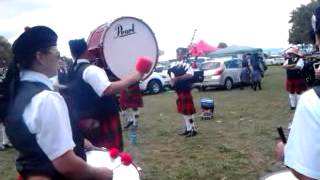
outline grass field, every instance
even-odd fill
[[[285,71],[280,67],[274,66],[269,68],[263,80],[263,90],[255,92],[248,87],[244,90],[234,89],[231,91],[213,90],[204,92],[193,91],[194,100],[196,105],[197,111],[200,112],[199,101],[200,97],[213,97],[216,104],[215,115],[214,120],[200,120],[198,113],[196,116],[196,121],[199,133],[197,137],[187,138],[176,135],[182,128],[182,117],[175,112],[175,92],[167,92],[156,95],[150,95],[144,96],[145,107],[141,111],[141,118],[139,122],[138,137],[138,144],[133,146],[129,144],[129,132],[124,130],[125,151],[132,153],[137,164],[142,167],[144,174],[142,179],[155,180],[190,180],[221,180],[236,180],[243,179],[245,180],[256,179],[268,173],[276,171],[284,168],[281,164],[275,161],[274,150],[275,139],[277,136],[276,127],[280,125],[287,127],[289,121],[292,115],[288,107],[287,94],[284,89],[284,85]],[[9,151],[0,152],[0,180],[13,179],[15,176],[14,158],[16,154],[13,149]]]

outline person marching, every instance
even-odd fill
[[[249,56],[248,58],[249,54],[245,54],[244,56],[243,54],[242,67],[241,73],[240,76],[241,85],[240,83],[240,89],[245,89],[243,88],[247,85],[250,85],[251,83],[251,70],[249,66],[249,60],[248,62]]]
[[[176,103],[177,105],[177,109],[178,113],[182,114],[182,116],[185,122],[185,131],[178,135],[184,135],[188,137],[196,136],[197,134],[193,116],[196,112],[193,101],[193,98],[191,92],[191,85],[192,85],[190,81],[194,74],[193,70],[189,64],[185,62],[185,58],[187,53],[187,49],[185,48],[177,48],[176,52],[177,54],[177,60],[179,61],[171,63],[170,68],[168,71],[169,76],[171,79],[171,84],[175,91],[176,91],[177,97]]]
[[[294,110],[295,109],[298,103],[300,96],[307,88],[305,81],[302,75],[301,71],[304,65],[304,62],[302,58],[298,48],[292,47],[286,51],[287,60],[284,63],[282,68],[286,69],[287,75],[286,85],[286,89],[289,93],[290,110]]]
[[[112,148],[116,148],[123,152],[122,133],[119,112],[118,101],[114,94],[137,82],[142,78],[143,74],[149,71],[151,67],[151,62],[145,59],[144,63],[140,63],[141,67],[147,67],[147,69],[141,70],[137,64],[137,68],[138,70],[128,77],[118,81],[110,82],[106,73],[102,68],[90,64],[91,57],[87,49],[87,44],[84,39],[78,39],[74,40],[70,40],[69,44],[72,56],[75,60],[74,64],[70,72],[70,83],[68,89],[69,96],[71,104],[69,106],[71,110],[71,115],[76,123],[83,124],[83,122],[88,122],[88,120],[92,121],[100,125],[94,131],[87,136],[88,140],[91,141],[94,146],[100,147],[104,147],[108,149]]]
[[[253,54],[252,54],[250,59],[252,68],[252,87],[254,91],[256,91],[258,87],[260,91],[261,89],[262,91],[261,82],[262,78],[264,69],[263,71],[261,61],[261,59],[257,53]]]
[[[139,83],[135,83],[127,88],[126,90],[122,90],[120,93],[119,103],[120,107],[124,112],[125,119],[127,120],[127,125],[123,128],[127,129],[132,125],[136,127],[138,126],[137,122],[139,117],[139,112],[138,108],[139,108],[143,107],[143,103],[142,94],[140,90]]]
[[[73,150],[75,144],[72,138],[72,132],[66,104],[62,96],[58,93],[53,91],[53,85],[50,78],[57,74],[58,62],[60,55],[56,45],[58,36],[52,29],[44,26],[36,26],[31,28],[27,28],[14,42],[12,48],[13,57],[4,81],[6,89],[4,94],[5,102],[5,120],[6,132],[10,141],[20,154],[16,160],[16,168],[22,179],[29,180],[39,179],[43,180],[56,179],[112,179],[112,171],[106,168],[94,168],[90,166],[82,159],[76,155]]]

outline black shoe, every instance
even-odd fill
[[[131,122],[128,122],[126,126],[123,128],[127,129],[131,126],[133,125],[133,121],[129,121]]]
[[[178,135],[183,136],[190,134],[191,131],[184,130],[186,131],[183,132],[178,134]]]
[[[297,108],[295,107],[290,107],[290,110],[295,110]]]
[[[188,135],[185,136],[187,137],[192,137],[197,135],[197,131],[190,131]]]
[[[3,144],[3,147],[6,148],[12,148],[14,147],[10,144]]]

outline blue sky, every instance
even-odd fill
[[[201,39],[214,46],[221,42],[226,42],[229,46],[233,44],[263,48],[283,48],[288,46],[288,32],[290,27],[289,20],[291,11],[302,4],[307,4],[312,0],[199,0],[195,1],[183,0],[164,0],[160,1],[144,0],[123,0],[119,1],[99,0],[0,0],[0,34],[6,37],[11,43],[22,33],[25,26],[46,25],[52,28],[58,33],[59,37],[58,47],[63,55],[70,56],[69,50],[67,42],[71,39],[78,38],[87,38],[90,32],[100,25],[106,22],[110,22],[122,16],[133,16],[144,20],[152,29],[156,36],[160,49],[164,51],[164,55],[160,57],[160,60],[170,59],[175,57],[175,48],[181,46],[187,46],[190,42],[195,28],[197,30],[194,41],[197,42]]]

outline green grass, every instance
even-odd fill
[[[215,116],[214,120],[200,120],[197,113],[196,120],[199,132],[198,136],[191,138],[187,138],[176,135],[182,128],[182,119],[180,115],[176,113],[175,101],[176,95],[172,92],[167,92],[156,95],[150,95],[144,96],[145,107],[141,111],[141,117],[139,122],[138,137],[138,144],[134,146],[129,144],[129,131],[124,131],[125,151],[132,153],[137,164],[142,167],[144,174],[142,179],[151,180],[178,180],[198,179],[209,180],[232,179],[236,180],[241,179],[247,180],[256,179],[266,174],[283,168],[280,163],[275,161],[274,150],[275,139],[277,136],[276,127],[280,125],[286,127],[292,115],[288,107],[287,94],[284,89],[284,82],[285,74],[283,68],[276,66],[271,66],[268,70],[263,81],[263,90],[255,92],[248,87],[244,90],[235,89],[231,91],[211,90],[204,92],[193,91],[194,99],[198,113],[200,112],[199,101],[200,97],[213,97],[216,103]],[[14,160],[15,152],[13,151],[0,152],[0,175],[1,179],[12,179],[15,177]]]

